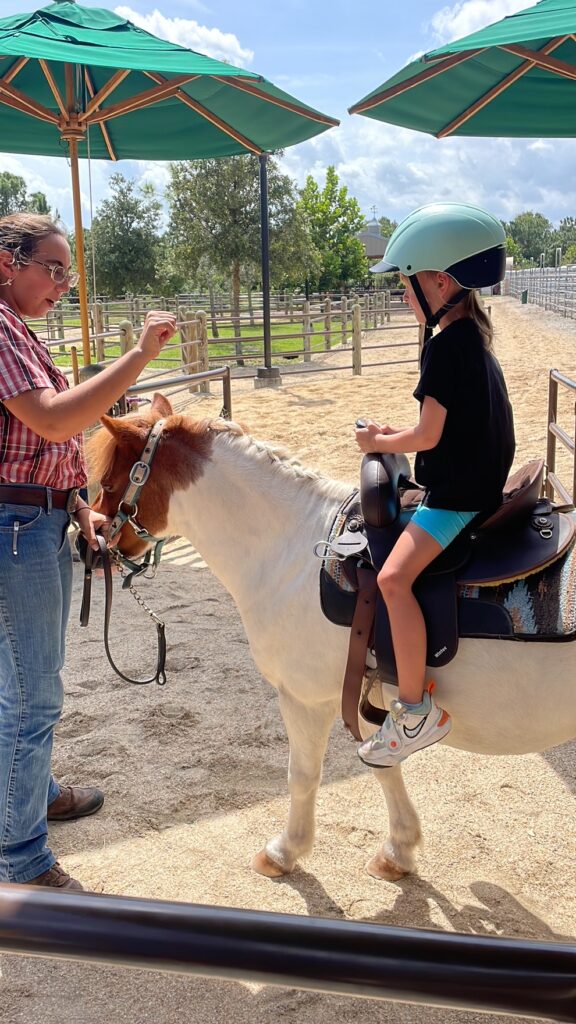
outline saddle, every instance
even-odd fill
[[[460,637],[524,640],[566,639],[565,630],[559,638],[558,625],[534,632],[522,629],[522,616],[515,615],[509,591],[532,575],[543,589],[538,576],[570,550],[576,529],[575,517],[555,508],[549,500],[541,497],[544,469],[544,460],[534,460],[512,475],[507,482],[500,507],[490,515],[478,516],[418,578],[413,589],[422,609],[427,629],[427,665],[440,667],[449,663],[457,653]],[[343,696],[343,718],[358,739],[357,711],[369,648],[381,678],[393,683],[397,682],[396,666],[386,606],[377,588],[377,574],[423,496],[423,491],[410,478],[410,467],[405,455],[365,455],[361,472],[361,487],[343,504],[335,529],[325,547],[320,583],[322,609],[331,622],[352,627]]]

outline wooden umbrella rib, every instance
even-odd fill
[[[534,60],[527,60],[481,97],[463,111],[436,134],[436,138],[443,138],[453,134],[456,130],[509,88],[521,77],[534,67]],[[542,55],[547,55],[563,43],[568,37],[564,36],[556,38],[545,45],[538,53]]]
[[[522,46],[514,44],[501,45],[500,49],[533,62],[533,64],[545,70],[563,77],[571,79],[576,79],[576,66],[570,64],[552,57],[545,56],[542,51],[533,51]]]
[[[63,115],[67,116],[67,110],[63,99],[58,88],[56,81],[47,61],[43,59],[39,59],[40,66],[49,85],[53,95],[60,110]]]
[[[178,99],[208,121],[217,127],[230,137],[255,155],[261,155],[264,151],[259,146],[237,131],[230,125],[187,94],[183,90],[179,89],[176,95]],[[146,72],[147,75],[155,81],[160,82],[166,81],[161,74],[153,72]]]
[[[471,50],[449,56],[439,64],[428,67],[404,82],[396,85],[352,106],[348,111],[352,114],[364,112],[405,92],[475,56],[480,51],[476,50]]]
[[[117,158],[110,137],[108,130],[105,124],[101,123],[99,127],[109,154],[112,160],[116,162]],[[87,87],[91,97],[94,97],[95,93],[95,89],[88,68],[85,66],[85,79]]]
[[[339,121],[305,107],[277,97],[272,96],[246,81],[224,76],[216,75],[212,76],[215,80],[221,83],[252,95],[266,102],[280,107],[316,122],[330,126],[335,126],[339,125]]]
[[[47,108],[33,100],[9,84],[5,83],[4,79],[0,79],[0,93],[14,101],[13,103],[8,105],[16,106],[20,109],[40,119],[54,124],[58,124],[58,117]]]
[[[16,76],[29,61],[29,57],[19,57],[2,77],[2,81],[7,84],[11,83]]]
[[[98,92],[96,92],[91,82],[91,100],[86,106],[84,113],[82,115],[82,119],[88,119],[93,111],[97,109],[126,78],[131,73],[130,69],[121,69],[112,76]]]
[[[175,95],[182,85],[197,77],[196,75],[179,75],[154,88],[135,95],[111,107],[94,112],[89,115],[85,114],[78,119],[82,122],[92,124],[109,120],[146,107]]]
[[[226,122],[199,103],[194,100],[181,90],[177,94],[178,99],[208,121],[221,130],[230,137],[255,155],[261,155],[264,151],[256,144],[239,132]]]

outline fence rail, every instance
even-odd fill
[[[548,428],[546,494],[552,500],[557,493],[565,504],[573,504],[576,499],[576,411],[573,438],[557,424],[558,410],[558,389],[559,385],[576,393],[576,382],[552,368],[549,377]],[[572,455],[572,495],[556,475],[556,444],[558,440]]]
[[[0,950],[13,953],[98,962],[237,980],[246,980],[340,994],[487,1011],[572,1022],[576,1019],[576,948],[573,944],[498,938],[388,927],[360,922],[164,902],[114,896],[71,893],[64,897],[48,890],[33,892],[20,885],[0,886]]]
[[[504,287],[507,293],[526,302],[535,304],[568,318],[576,318],[576,264],[567,266],[521,269],[507,272]]]

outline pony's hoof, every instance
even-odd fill
[[[391,881],[397,881],[410,873],[401,869],[389,859],[378,854],[368,861],[366,865],[366,871],[373,877],[380,880]]]
[[[265,850],[261,850],[253,857],[250,868],[259,874],[271,878],[276,878],[281,877],[289,873],[269,857]]]

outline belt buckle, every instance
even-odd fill
[[[75,510],[78,496],[79,492],[79,488],[72,488],[69,493],[66,504],[65,509],[68,514],[72,514]]]

